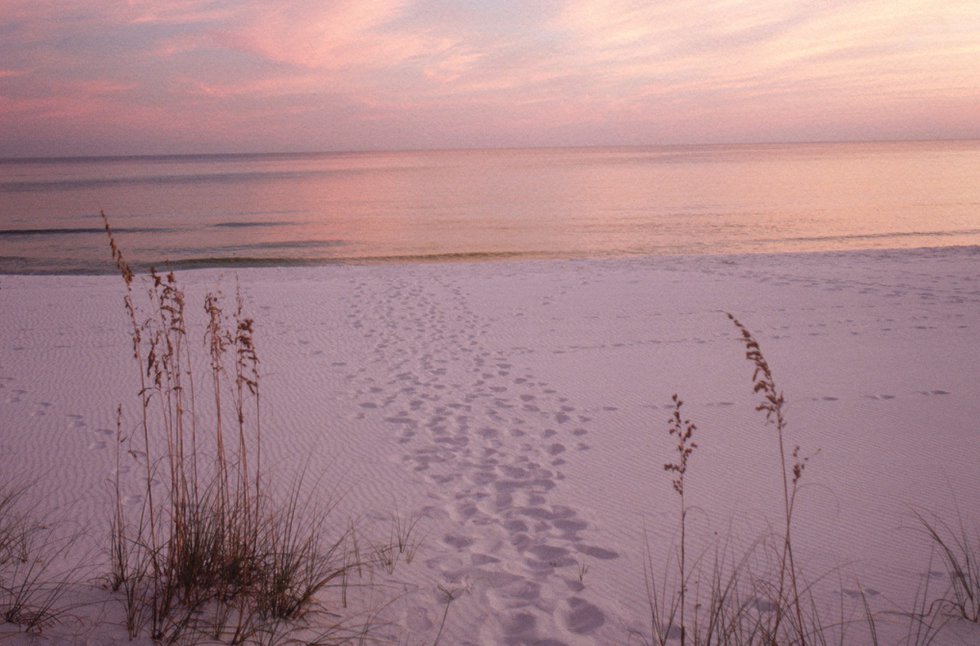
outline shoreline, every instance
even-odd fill
[[[325,259],[249,258],[188,259],[174,263],[164,263],[155,266],[148,263],[135,262],[131,264],[136,275],[148,275],[151,268],[155,267],[160,272],[220,271],[298,269],[365,266],[370,267],[428,265],[558,262],[689,262],[699,259],[722,261],[736,261],[742,258],[782,258],[846,255],[852,254],[888,257],[901,254],[920,255],[951,253],[968,255],[980,252],[980,243],[944,246],[797,250],[775,251],[659,254],[621,253],[595,254],[570,254],[554,252],[469,252]],[[70,270],[46,269],[23,271],[0,271],[0,276],[112,276],[118,274],[110,261],[106,260],[102,269],[80,268]]]
[[[724,311],[735,313],[757,336],[787,398],[790,440],[810,456],[797,519],[799,556],[815,578],[823,600],[832,605],[864,588],[876,612],[901,607],[930,576],[928,542],[914,528],[910,508],[980,517],[973,491],[980,487],[976,385],[980,380],[976,335],[980,327],[979,247],[877,251],[436,264],[425,263],[191,270],[177,272],[188,297],[189,327],[196,339],[203,330],[202,297],[211,288],[233,295],[236,274],[255,326],[262,378],[266,458],[272,472],[283,479],[307,469],[325,493],[342,492],[335,512],[363,520],[366,533],[384,533],[391,513],[419,515],[426,538],[415,561],[397,572],[398,596],[385,610],[386,636],[431,643],[443,610],[438,585],[466,591],[452,605],[443,638],[449,643],[494,644],[552,638],[565,644],[622,643],[632,630],[649,633],[642,569],[648,544],[656,571],[665,568],[676,544],[676,499],[662,466],[673,450],[666,429],[671,394],[679,393],[699,431],[687,487],[698,511],[690,528],[694,553],[709,554],[718,534],[736,547],[750,544],[780,517],[773,437],[754,407],[751,371]],[[109,506],[116,403],[127,405],[125,423],[134,423],[135,377],[118,277],[4,275],[0,284],[0,427],[0,473],[35,478],[31,502],[58,521],[89,529],[84,549],[98,570],[99,538]],[[92,591],[105,608],[51,629],[52,636],[84,632],[93,643],[126,638],[111,600]],[[970,643],[969,627],[940,643]],[[901,637],[904,625],[888,621],[879,630]]]

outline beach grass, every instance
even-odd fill
[[[205,296],[207,388],[196,380],[194,365],[202,362],[189,335],[186,319],[186,298],[173,273],[162,275],[150,269],[144,300],[138,304],[134,277],[105,219],[105,226],[115,264],[125,283],[124,307],[131,326],[131,347],[138,374],[139,423],[129,434],[118,424],[117,475],[124,451],[142,470],[141,505],[134,514],[126,510],[118,474],[115,483],[115,504],[110,525],[111,563],[110,588],[121,593],[130,638],[145,634],[157,641],[172,643],[194,633],[238,644],[261,635],[277,634],[318,611],[318,594],[329,587],[344,587],[343,600],[350,575],[364,566],[353,540],[353,527],[332,521],[327,509],[308,503],[301,476],[283,496],[277,496],[261,461],[260,380],[252,320],[244,315],[243,298],[237,293],[231,316],[226,316],[221,297],[211,292]],[[396,556],[414,554],[416,519],[399,525],[390,542],[374,549],[392,559],[385,568],[392,571]]]
[[[755,410],[764,414],[766,425],[773,427],[780,461],[783,509],[782,531],[754,542],[744,553],[738,554],[726,545],[718,549],[710,566],[699,555],[692,570],[688,568],[687,541],[687,517],[689,505],[686,499],[685,479],[691,458],[698,446],[693,438],[697,426],[682,415],[682,401],[677,394],[672,395],[673,412],[667,423],[668,433],[675,442],[675,460],[662,466],[673,475],[672,488],[679,498],[678,522],[680,534],[676,573],[656,581],[648,548],[645,572],[652,642],[661,646],[676,640],[683,646],[690,644],[794,644],[823,643],[826,627],[793,553],[793,515],[799,486],[807,461],[797,445],[787,454],[785,399],[778,387],[759,343],[749,329],[732,315],[727,314],[745,348],[746,359],[753,365],[753,392],[759,397]]]
[[[980,535],[975,524],[971,527],[960,513],[956,515],[956,523],[952,524],[938,515],[915,511],[915,516],[923,530],[929,538],[934,550],[939,556],[948,584],[946,588],[932,603],[927,614],[952,616],[973,623],[980,623]]]
[[[72,547],[77,536],[59,536],[50,525],[40,520],[26,510],[32,489],[30,485],[0,482],[0,624],[7,623],[15,625],[26,631],[37,632],[62,621],[70,614],[72,606],[65,601],[71,588],[77,581],[80,568],[71,566],[64,567],[59,564]]]
[[[680,542],[674,567],[668,558],[668,572],[657,578],[648,542],[644,571],[650,619],[650,638],[640,637],[645,644],[748,645],[848,643],[848,631],[861,621],[846,617],[842,602],[839,617],[829,618],[826,607],[819,604],[813,589],[818,580],[810,580],[794,556],[794,512],[802,478],[809,459],[795,443],[792,450],[786,434],[785,401],[755,335],[733,315],[728,314],[752,367],[753,392],[758,398],[756,409],[764,415],[766,425],[774,428],[781,470],[782,523],[780,532],[769,531],[742,552],[733,549],[730,535],[716,548],[710,564],[704,554],[696,556],[691,566],[687,548],[687,516],[689,509],[684,480],[697,444],[693,439],[697,427],[682,415],[682,400],[673,394],[673,414],[667,421],[668,434],[675,442],[675,460],[662,466],[673,475],[672,488],[679,498],[678,519]],[[888,610],[885,614],[907,617],[908,626],[904,643],[917,646],[933,643],[951,619],[977,623],[980,617],[980,539],[974,526],[972,532],[960,514],[955,526],[937,516],[914,513],[939,558],[948,584],[942,592],[931,592],[927,576],[911,609]],[[858,584],[861,607],[859,614],[868,632],[860,642],[879,645],[878,623],[882,612],[873,610],[863,587]]]

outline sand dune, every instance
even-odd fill
[[[315,477],[317,494],[338,501],[334,515],[356,518],[366,533],[384,534],[391,515],[418,516],[423,543],[414,559],[370,591],[371,601],[387,603],[378,637],[398,643],[432,643],[442,618],[447,590],[454,593],[441,644],[615,644],[650,635],[643,570],[647,544],[654,570],[664,572],[677,544],[677,501],[662,465],[673,456],[666,426],[672,393],[679,393],[699,431],[686,489],[693,512],[688,530],[694,554],[709,554],[720,541],[743,549],[780,522],[781,488],[775,440],[757,412],[743,347],[724,312],[735,313],[758,337],[788,402],[789,438],[809,457],[796,516],[798,557],[827,605],[839,614],[842,599],[856,609],[862,588],[881,618],[885,644],[904,637],[907,623],[886,612],[909,608],[927,579],[938,593],[946,583],[912,514],[916,509],[976,524],[980,483],[980,343],[980,249],[964,249],[755,256],[244,269],[237,272],[255,328],[262,373],[265,460],[272,474],[287,483],[302,470]],[[0,468],[6,479],[32,481],[32,503],[49,519],[84,531],[77,548],[96,575],[107,567],[104,549],[115,460],[115,405],[123,402],[128,426],[136,416],[136,386],[118,277],[2,276],[0,284]],[[77,595],[89,604],[44,634],[81,643],[125,642],[118,609],[105,590],[80,582]],[[234,290],[234,275],[201,269],[179,275],[193,305],[192,334],[200,338],[204,319],[198,305],[208,289]],[[955,625],[938,643],[977,643],[976,626]],[[864,627],[856,624],[848,643],[863,643]]]

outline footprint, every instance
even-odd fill
[[[536,545],[528,548],[527,551],[542,561],[556,561],[560,559],[564,559],[569,554],[569,550],[563,547],[546,545]]]
[[[477,553],[471,553],[471,563],[475,568],[483,565],[499,563],[500,559],[490,555]]]
[[[561,453],[566,451],[566,447],[560,443],[553,443],[548,449],[548,453],[553,456],[555,456]]]
[[[563,615],[564,622],[568,630],[579,635],[585,635],[593,632],[605,623],[605,617],[602,611],[596,606],[579,597],[573,597],[568,600],[568,609]]]
[[[578,545],[574,548],[579,552],[588,556],[602,560],[610,560],[619,558],[619,554],[615,551],[595,546],[583,545]]]
[[[525,635],[534,631],[536,624],[536,618],[531,614],[527,612],[519,612],[507,618],[503,621],[503,629],[506,635],[511,638],[519,637]]]
[[[554,527],[567,534],[576,533],[584,530],[588,528],[588,524],[586,521],[575,518],[564,518],[562,519],[558,519],[553,522]],[[586,547],[586,549],[595,549]],[[582,552],[582,549],[577,550]]]
[[[443,542],[450,546],[460,550],[470,546],[474,543],[474,540],[464,536],[456,534],[450,534],[443,537]]]
[[[880,592],[872,588],[867,588],[865,589],[843,589],[842,592],[847,596],[853,599],[863,597],[861,596],[870,597],[878,596]]]
[[[774,604],[769,600],[761,598],[756,598],[751,601],[751,605],[760,612],[772,612],[775,608]]]

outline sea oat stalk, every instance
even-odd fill
[[[676,436],[677,440],[676,450],[677,454],[676,462],[664,463],[664,469],[675,474],[671,484],[680,497],[680,524],[681,530],[679,564],[680,582],[679,596],[680,628],[680,638],[681,646],[686,646],[686,630],[685,615],[687,580],[686,557],[686,518],[688,510],[685,501],[685,476],[688,465],[688,461],[697,445],[692,438],[696,427],[691,421],[682,419],[681,408],[683,403],[676,393],[672,397],[674,408],[673,414],[668,423],[668,431],[671,436]]]
[[[784,509],[784,526],[783,543],[780,561],[778,596],[775,606],[776,617],[772,632],[774,639],[777,634],[784,610],[782,602],[786,591],[787,580],[792,589],[792,597],[789,604],[795,614],[797,633],[801,646],[806,645],[806,632],[804,628],[802,604],[799,591],[797,571],[792,550],[792,519],[798,486],[807,460],[800,456],[800,446],[795,446],[792,451],[793,465],[788,467],[785,445],[786,422],[783,411],[785,400],[783,394],[776,386],[771,369],[761,350],[759,343],[748,329],[729,312],[728,317],[739,331],[746,350],[746,357],[754,366],[753,378],[755,392],[762,397],[755,410],[765,413],[766,424],[774,426],[777,434],[782,478]]]

